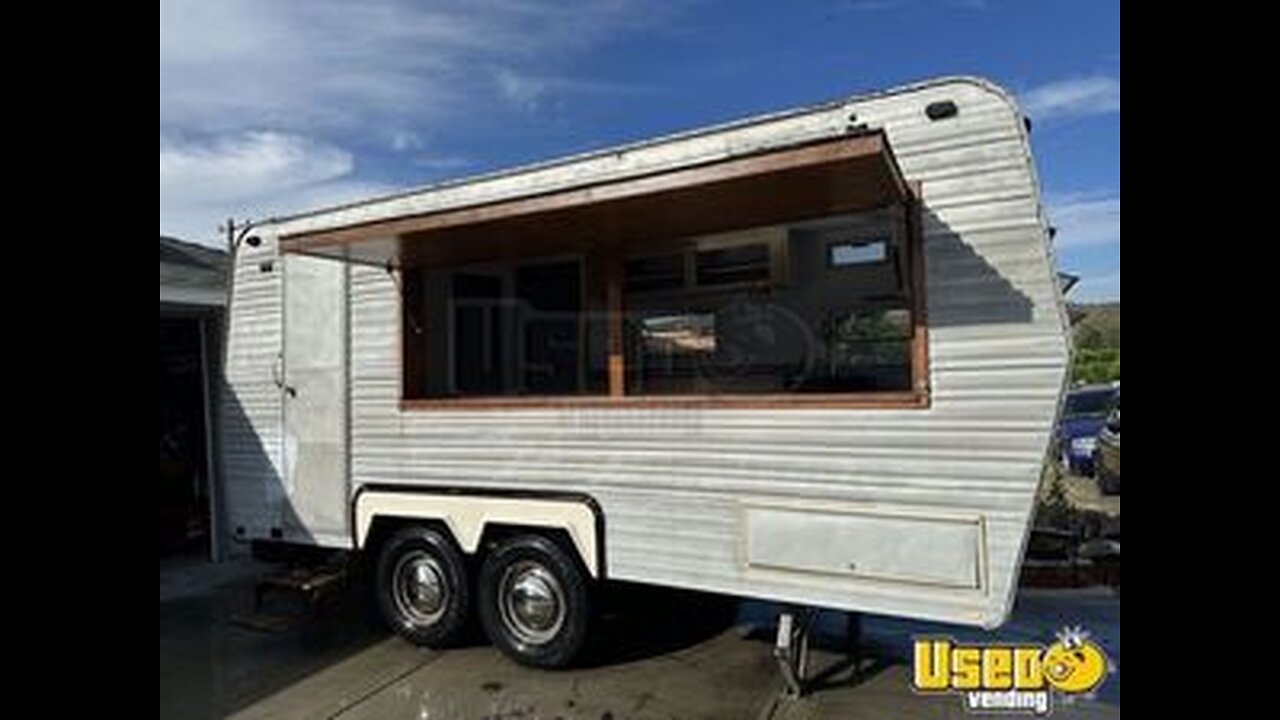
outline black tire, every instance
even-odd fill
[[[445,534],[425,527],[411,526],[399,530],[384,543],[380,549],[375,575],[376,602],[381,615],[391,629],[414,644],[429,647],[445,647],[458,640],[464,631],[469,611],[470,595],[465,562],[454,542]],[[440,587],[440,596],[428,596],[425,591],[430,587]],[[431,580],[430,584],[413,582],[419,577]]]
[[[592,613],[591,580],[578,557],[546,537],[531,534],[509,538],[487,556],[481,568],[478,586],[480,620],[490,641],[508,656],[521,664],[543,668],[565,667],[576,658],[587,641]],[[535,599],[543,610],[552,605],[562,609],[551,613],[556,619],[552,621],[540,616],[524,625],[517,607],[526,607],[515,601],[519,594],[512,589],[520,587],[522,578],[527,589],[550,592]],[[546,597],[555,597],[555,603],[548,603]]]

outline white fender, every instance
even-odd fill
[[[506,524],[561,529],[568,534],[582,561],[592,577],[599,577],[598,544],[595,513],[586,502],[570,499],[544,499],[389,491],[380,490],[360,492],[355,499],[355,527],[357,547],[364,547],[374,521],[378,516],[439,520],[447,526],[464,552],[475,553],[487,524]]]

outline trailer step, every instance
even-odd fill
[[[260,580],[255,589],[255,610],[260,611],[265,597],[271,593],[279,593],[300,598],[312,609],[339,595],[347,585],[348,572],[345,565],[324,565],[292,568],[282,573],[267,576]]]
[[[340,598],[347,587],[348,571],[345,565],[295,567],[261,578],[255,586],[253,610],[249,613],[239,613],[232,616],[232,622],[251,629],[273,633],[281,633],[316,615],[323,608],[333,604]],[[277,596],[282,602],[266,607],[268,597]]]

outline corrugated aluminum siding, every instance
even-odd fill
[[[257,249],[242,244],[234,270],[227,357],[219,398],[219,454],[226,530],[238,539],[267,538],[271,528],[281,525],[280,507],[283,500],[282,475],[282,397],[272,372],[279,367],[282,335],[281,270],[273,236],[263,235],[263,242]],[[262,272],[261,263],[273,262],[271,272]],[[243,546],[232,546],[231,551],[244,550]]]
[[[605,513],[607,566],[610,577],[834,607],[986,625],[1002,621],[1011,601],[1016,571],[1068,360],[1061,305],[1021,118],[1005,93],[979,80],[948,80],[649,144],[292,220],[280,231],[289,233],[617,178],[844,132],[849,117],[886,130],[905,176],[923,183],[933,406],[926,410],[817,410],[559,409],[506,411],[400,412],[396,288],[382,270],[357,266],[351,277],[352,483],[531,488],[587,492],[597,499]],[[924,515],[978,518],[983,524],[983,586],[977,590],[749,570],[741,560],[741,522],[744,502],[807,502],[819,507],[887,508]],[[959,105],[958,118],[929,122],[924,106],[944,98]],[[265,419],[274,406],[253,384],[255,407]]]

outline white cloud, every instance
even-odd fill
[[[415,158],[412,161],[415,166],[430,170],[443,172],[460,170],[471,165],[471,161],[464,157],[443,155],[445,156],[423,156]]]
[[[201,242],[217,243],[216,227],[230,214],[241,220],[247,215],[257,219],[350,200],[390,190],[387,186],[354,180],[352,174],[356,162],[350,152],[300,136],[275,132],[248,132],[199,142],[160,137],[160,182],[161,232]]]
[[[1079,302],[1118,300],[1120,296],[1119,246],[1120,242],[1120,196],[1115,191],[1069,193],[1047,198],[1049,222],[1058,229],[1054,240],[1060,267],[1081,277],[1080,283],[1070,292],[1069,299]]]
[[[478,114],[502,112],[505,106],[533,112],[550,96],[563,92],[604,91],[616,87],[598,78],[567,77],[564,72],[581,53],[622,33],[666,22],[670,14],[634,0],[535,2],[528,0],[281,0],[275,3],[252,0],[160,0],[161,231],[204,239],[206,220],[265,206],[297,209],[317,200],[340,199],[383,185],[366,180],[369,165],[358,162],[363,152],[389,149],[419,157],[409,165],[430,170],[461,167],[468,161],[431,144],[440,129],[461,126]]]
[[[314,0],[264,3],[253,0],[162,0],[160,10],[161,124],[206,131],[280,126],[301,131],[361,128],[398,122],[401,127],[457,115],[469,107],[478,90],[477,75],[494,66],[520,67],[525,84],[500,78],[498,92],[520,104],[528,100],[530,78],[630,27],[651,22],[656,14],[628,1],[539,3],[520,0],[475,0],[456,2]]]
[[[922,3],[917,0],[851,0],[835,6],[836,11],[874,12],[901,9],[911,6],[935,6],[939,5],[966,10],[984,11],[990,8],[988,0],[935,0],[934,2]]]
[[[1120,300],[1120,273],[1118,269],[1114,272],[1096,275],[1085,274],[1068,295],[1068,299],[1073,302],[1092,302],[1115,301]]]
[[[1049,221],[1057,230],[1054,242],[1058,249],[1074,249],[1083,247],[1116,244],[1120,244],[1120,196],[1075,195],[1064,197],[1050,204],[1048,213]]]
[[[499,68],[495,73],[495,80],[502,96],[509,101],[526,110],[536,109],[539,101],[548,87],[545,79],[523,74],[507,68]]]
[[[493,78],[502,98],[527,112],[537,112],[547,96],[569,96],[579,94],[603,95],[640,94],[652,92],[652,87],[548,74],[530,74],[507,67],[497,67],[493,73]]]
[[[390,141],[391,148],[397,152],[401,152],[418,149],[422,147],[422,141],[418,134],[410,130],[402,130],[394,130],[391,132]]]
[[[848,10],[860,12],[874,12],[897,9],[902,7],[906,4],[904,0],[853,0],[836,7],[837,10]]]
[[[233,136],[222,136],[208,143],[186,142],[160,137],[160,176],[162,195],[183,202],[195,200],[220,201],[243,198],[246,187],[271,187],[280,190],[308,186],[342,177],[350,173],[354,165],[353,156],[348,152],[295,135],[273,132],[251,132]]]
[[[1023,111],[1034,120],[1039,121],[1055,118],[1120,113],[1120,79],[1107,76],[1091,76],[1056,81],[1034,88],[1022,94],[1021,101]]]

